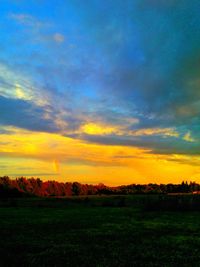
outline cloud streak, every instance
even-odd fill
[[[175,162],[188,162],[188,159],[177,159],[172,156],[177,155],[192,157],[200,154],[200,93],[199,64],[200,50],[200,28],[199,1],[145,0],[94,1],[90,0],[84,2],[75,0],[67,4],[62,0],[60,6],[53,0],[41,6],[31,3],[29,7],[24,3],[18,3],[18,9],[12,5],[8,8],[2,9],[1,25],[7,25],[2,28],[1,37],[3,41],[0,56],[0,124],[4,126],[11,126],[39,133],[45,132],[50,140],[49,133],[60,137],[65,145],[64,150],[68,149],[69,144],[64,142],[63,138],[70,138],[70,142],[83,143],[86,151],[88,146],[107,147],[108,151],[118,147],[126,149],[138,149],[147,156],[157,157],[165,155],[168,161]],[[68,160],[69,164],[102,165],[122,164],[122,160],[127,161],[136,160],[138,155],[128,153],[108,154],[107,159],[100,159],[97,150],[84,158],[79,153],[84,154],[82,149],[69,157],[56,146],[47,149],[55,149],[57,157]],[[33,157],[34,148],[27,145],[26,153]],[[5,130],[1,129],[0,135],[6,134]],[[194,163],[198,165],[198,160]]]

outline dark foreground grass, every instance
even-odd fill
[[[53,200],[27,200],[25,199],[18,202],[10,202],[1,203],[0,212],[0,266],[83,266],[134,266],[139,267],[150,266],[157,266],[161,267],[168,266],[200,266],[200,212],[160,211],[146,211],[137,205],[133,207],[129,206],[101,205],[91,205],[93,199],[88,206],[86,198],[84,205],[75,201],[76,205],[69,205],[69,201]],[[94,199],[94,203],[98,203],[98,200]]]

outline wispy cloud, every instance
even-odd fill
[[[34,134],[46,133],[48,137],[56,135],[64,147],[63,150],[58,144],[45,147],[39,142],[38,146],[48,150],[55,149],[56,159],[61,158],[72,165],[76,162],[79,164],[105,166],[115,164],[123,165],[126,161],[131,167],[132,161],[143,160],[150,157],[168,162],[169,166],[179,162],[189,162],[184,156],[192,157],[200,154],[200,108],[199,73],[200,67],[199,58],[200,30],[199,1],[146,0],[126,1],[73,1],[54,6],[54,1],[47,1],[41,6],[31,2],[29,7],[22,2],[18,11],[16,7],[8,14],[2,8],[1,25],[7,26],[1,31],[0,74],[0,124],[8,128],[0,130],[1,136],[5,135],[9,126],[16,127],[22,131],[26,130]],[[2,143],[2,153],[8,153],[20,157],[25,155],[36,156],[34,145],[29,144],[22,153],[6,151]],[[69,156],[63,151],[68,149],[70,141],[74,150],[76,149],[75,143],[84,147]],[[133,149],[140,150],[144,157],[133,153]],[[102,159],[98,151],[108,156]],[[88,154],[84,152],[89,147],[93,147]],[[53,14],[46,11],[55,8]],[[120,152],[114,150],[120,146]],[[182,159],[173,156],[178,154]],[[123,148],[127,152],[122,154]],[[43,154],[42,159],[48,156]]]
[[[11,19],[16,21],[16,22],[25,26],[40,28],[42,26],[46,24],[42,22],[35,17],[31,15],[27,14],[19,13],[11,13],[7,16]]]
[[[65,36],[59,33],[55,33],[53,36],[53,40],[54,38],[55,42],[60,43],[64,42],[65,38],[63,37]]]

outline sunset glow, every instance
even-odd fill
[[[25,1],[8,0],[1,3],[0,19],[1,31],[0,68],[0,176],[7,175],[13,177],[39,177],[43,180],[74,181],[85,183],[115,185],[138,183],[178,183],[184,180],[200,182],[200,82],[199,77],[200,67],[199,60],[200,28],[199,1],[153,1],[148,0],[106,1],[53,0]]]

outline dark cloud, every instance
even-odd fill
[[[47,119],[46,120],[45,115],[49,114],[53,118],[53,114],[45,109],[45,107],[39,107],[35,105],[30,101],[27,101],[19,99],[13,99],[0,96],[0,124],[3,125],[10,125],[34,131],[55,132],[59,130],[52,119]]]
[[[115,145],[136,146],[147,149],[155,153],[162,153],[199,154],[200,114],[200,81],[199,77],[200,69],[200,28],[199,1],[177,0],[129,0],[125,1],[119,0],[96,1],[90,0],[83,1],[74,0],[68,5],[62,4],[62,10],[58,7],[57,11],[60,17],[55,20],[57,24],[56,32],[61,32],[67,37],[61,46],[37,41],[44,35],[55,34],[54,28],[43,28],[42,32],[29,31],[28,46],[24,39],[24,32],[20,31],[10,37],[14,41],[5,47],[4,54],[9,53],[8,60],[10,56],[10,47],[16,47],[12,52],[13,69],[19,69],[23,72],[29,73],[40,87],[44,95],[49,96],[50,107],[40,107],[28,101],[0,97],[1,125],[11,125],[36,131],[61,132],[55,121],[57,118],[68,123],[64,130],[69,137],[66,131],[70,130],[71,137],[102,144]],[[72,134],[86,121],[94,121],[121,126],[128,130],[163,128],[173,128],[179,132],[180,137],[147,136],[131,137],[124,132],[124,136],[106,136],[78,135]],[[37,19],[37,12],[30,17],[24,13],[13,16],[13,23],[20,20],[22,24]],[[4,78],[0,78],[1,91],[10,87],[12,83]],[[189,131],[195,142],[189,142],[183,138]],[[131,122],[130,118],[136,119]]]
[[[140,158],[138,156],[130,155],[116,155],[111,158],[118,159],[127,159],[136,158]]]
[[[173,158],[169,158],[166,160],[182,164],[186,165],[184,164],[196,166],[200,166],[200,161],[193,158],[189,159],[186,159],[182,158],[184,159]]]
[[[118,15],[116,21],[114,17],[107,14],[106,21],[110,27],[106,27],[101,20],[96,23],[97,35],[102,35],[102,41],[100,45],[103,50],[108,61],[109,71],[106,69],[101,78],[102,88],[105,89],[102,93],[107,95],[107,100],[106,105],[113,105],[121,108],[122,114],[128,114],[138,118],[141,122],[129,126],[130,129],[177,127],[180,131],[180,134],[189,131],[193,134],[197,135],[199,128],[200,107],[199,74],[200,69],[199,64],[200,52],[199,48],[200,40],[200,21],[197,6],[199,1],[165,1],[149,0],[132,2],[128,1],[130,6],[127,6],[120,1],[115,7],[115,11]],[[187,151],[194,148],[190,143],[188,147]],[[120,35],[121,39],[115,39],[116,34]],[[105,37],[112,28],[109,38]],[[105,26],[104,31],[100,31],[100,28]],[[162,7],[162,11],[154,9]],[[105,118],[109,118],[109,114],[105,114]],[[148,146],[156,145],[154,142]],[[126,20],[124,20],[124,14],[126,14]],[[120,31],[123,24],[123,32]],[[160,144],[158,137],[157,139],[158,145]],[[177,145],[173,144],[175,150]],[[123,5],[123,11],[120,11]]]
[[[83,134],[81,135],[70,135],[70,137],[82,139],[89,142],[106,145],[110,145],[117,146],[115,145],[125,146],[129,146],[138,147],[144,149],[146,149],[148,153],[163,154],[181,154],[200,155],[200,146],[199,142],[189,142],[183,139],[171,136],[152,135],[150,136],[130,136],[122,135],[124,136],[110,135],[103,136],[95,135],[91,135]]]

